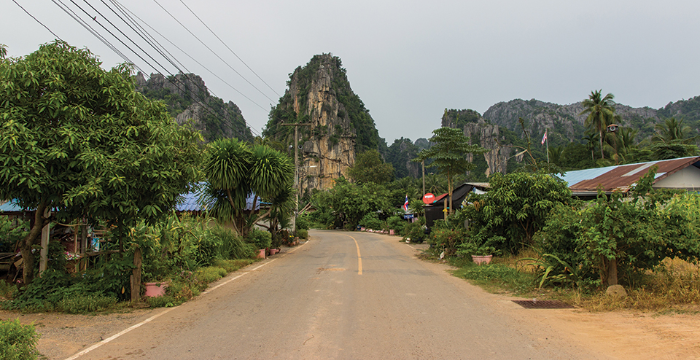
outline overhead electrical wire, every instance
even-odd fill
[[[190,55],[185,51],[162,34],[152,27],[150,25],[117,1],[115,0],[110,0],[113,2],[122,7],[133,16],[146,26],[152,30],[162,38],[176,48],[185,55],[225,84],[260,108],[264,111],[268,111],[264,107],[260,105],[256,102],[237,89],[221,77]]]
[[[255,89],[272,102],[275,100],[272,99],[263,92],[236,70],[227,62],[220,56],[215,52],[181,22],[156,0],[153,0],[154,2],[179,24],[204,46],[232,70]]]
[[[179,1],[201,22],[220,42],[237,58],[261,81],[271,90],[278,96],[281,96],[266,82],[244,61],[208,26],[183,0]]]
[[[83,20],[68,6],[60,0],[52,0],[52,2],[102,42],[126,61],[134,66],[139,71],[146,73],[96,30]],[[174,82],[173,79],[181,83],[181,80],[168,71],[168,69],[162,65],[144,50],[108,19],[91,5],[84,0],[89,6],[137,47],[171,76],[168,79],[171,83],[184,93],[188,93]],[[125,43],[111,31],[98,21],[96,16],[92,16],[79,5],[72,0],[69,1],[81,10],[86,16],[94,21],[123,45],[158,73],[163,74],[155,67]],[[167,56],[152,43],[144,38],[156,51],[181,72],[171,59]],[[201,104],[203,109],[211,114],[209,115],[218,116],[201,98],[197,102]],[[19,6],[29,15],[48,30],[55,36],[60,39],[59,37],[13,0]],[[252,127],[244,121],[244,122],[251,132],[255,133],[260,136],[259,132]],[[224,122],[228,126],[231,131],[235,132],[230,123]],[[127,23],[131,29],[143,38],[142,35]],[[199,85],[195,83],[196,86],[199,87],[200,91],[204,92]],[[181,63],[171,55],[172,58],[181,65]],[[124,18],[120,19],[126,23]],[[192,92],[190,91],[190,97]]]
[[[192,73],[151,35],[144,29],[132,18],[123,9],[129,10],[124,6],[119,4],[114,0],[110,0],[124,16],[123,18],[103,0],[100,1],[107,7],[144,40],[181,73],[188,79],[190,79],[189,73]],[[206,102],[199,96],[198,102],[202,104],[213,115],[216,115]],[[201,87],[197,82],[193,82],[202,93],[209,92],[213,95],[219,97],[210,90]],[[257,131],[244,120],[244,122],[248,128],[258,136],[260,135]],[[128,22],[124,18],[128,19],[140,30],[137,30]],[[174,63],[177,62],[186,71],[184,71]],[[223,123],[229,126],[229,130],[234,131],[234,129],[227,123]],[[175,77],[176,80],[180,80]],[[139,20],[144,21],[139,18]]]
[[[54,37],[60,40],[63,40],[50,29],[35,17],[30,13],[16,1],[15,0],[11,0],[19,7],[28,15],[32,18],[38,23],[51,33]]]

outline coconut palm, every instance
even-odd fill
[[[598,142],[599,136],[598,134],[594,133],[587,133],[585,137],[584,135],[584,139],[586,142],[586,146],[591,153],[592,157],[592,160],[595,161],[594,152],[596,146],[596,142]]]
[[[673,117],[665,119],[664,123],[655,124],[655,129],[656,133],[652,136],[652,142],[656,143],[660,142],[665,143],[679,142],[683,144],[689,144],[696,140],[697,136],[685,137],[691,132],[691,127],[683,124],[684,120],[682,119],[678,120]]]
[[[601,158],[604,159],[603,133],[613,118],[615,109],[613,105],[614,94],[609,93],[602,98],[602,90],[595,91],[592,91],[588,99],[585,99],[582,103],[584,109],[579,115],[588,114],[584,124],[599,134],[599,139],[601,154]]]

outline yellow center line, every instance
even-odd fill
[[[358,275],[362,275],[362,260],[359,246],[356,239],[354,237],[347,235],[347,236],[351,237],[354,241],[357,249],[358,261]]]

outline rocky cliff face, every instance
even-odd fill
[[[501,137],[501,132],[498,125],[487,123],[483,117],[477,112],[473,110],[445,110],[442,120],[442,127],[462,128],[465,136],[470,139],[470,144],[478,143],[482,147],[489,150],[483,154],[487,166],[483,174],[487,177],[496,172],[506,173],[508,164],[508,160],[513,148],[512,144],[507,144],[505,137]],[[475,161],[474,155],[470,154],[468,158],[471,163]]]
[[[348,83],[345,70],[341,66],[340,59],[329,54],[316,55],[306,66],[297,68],[288,81],[289,88],[278,104],[271,112],[270,119],[263,134],[283,143],[286,147],[294,143],[294,127],[285,125],[297,123],[309,124],[309,126],[299,126],[299,142],[301,146],[299,176],[302,193],[311,189],[330,189],[339,176],[347,176],[347,170],[354,164],[356,152],[377,147],[379,137],[372,119],[357,95],[353,93]]]
[[[177,123],[181,125],[190,120],[194,121],[194,128],[200,130],[206,142],[221,138],[235,137],[241,140],[252,141],[253,135],[248,127],[238,106],[232,102],[224,103],[222,99],[210,95],[203,80],[199,76],[192,74],[179,74],[168,78],[159,74],[151,74],[147,80],[140,71],[135,77],[136,89],[147,97],[151,99],[164,101]]]

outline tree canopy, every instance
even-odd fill
[[[585,99],[582,103],[584,109],[580,114],[589,114],[584,123],[599,134],[600,149],[601,153],[601,158],[605,158],[603,147],[604,132],[614,116],[615,109],[613,105],[614,94],[609,93],[603,97],[602,94],[602,90],[591,91],[588,99]]]
[[[392,165],[388,163],[384,163],[378,150],[372,149],[373,150],[368,150],[358,155],[353,166],[348,169],[349,176],[354,180],[360,183],[375,182],[373,183],[381,184],[388,183],[394,179],[394,169]]]
[[[36,209],[35,221],[29,234],[21,243],[25,267],[25,281],[31,281],[33,258],[31,250],[42,228],[49,220],[45,210],[52,210],[59,221],[70,221],[80,216],[91,220],[102,219],[117,227],[117,235],[139,219],[153,221],[176,204],[182,193],[188,192],[199,177],[200,150],[196,147],[202,136],[186,127],[177,126],[162,103],[150,101],[134,90],[130,65],[122,64],[108,71],[101,68],[98,59],[89,50],[74,48],[61,40],[41,46],[39,50],[23,58],[0,58],[0,126],[3,135],[0,140],[0,198],[16,199],[23,208]]]

